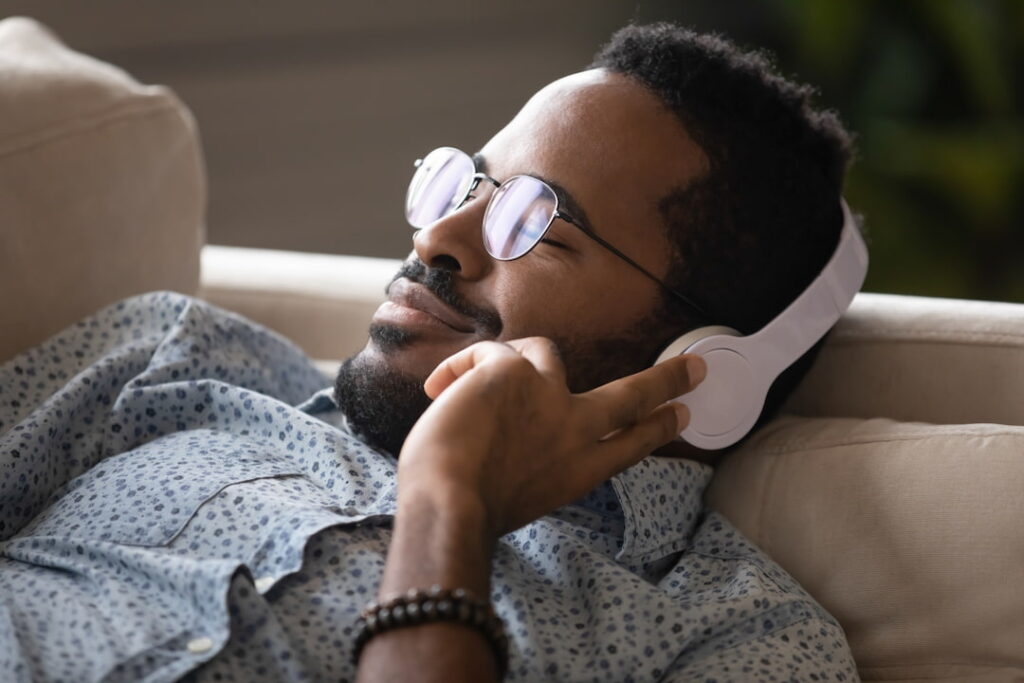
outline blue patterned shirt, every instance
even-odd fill
[[[119,302],[0,366],[0,681],[352,681],[353,624],[358,612],[375,594],[386,558],[396,500],[396,462],[345,431],[325,378],[292,343],[243,318],[181,295],[164,292]],[[492,599],[510,634],[510,681],[858,680],[840,625],[790,578],[700,500],[712,471],[699,463],[650,457],[612,479],[580,500],[501,538],[493,559]]]

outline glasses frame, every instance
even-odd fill
[[[541,242],[555,220],[560,219],[572,225],[589,237],[647,277],[684,304],[705,321],[713,320],[705,310],[688,297],[667,284],[581,222],[560,209],[561,199],[558,192],[542,179],[526,174],[517,174],[502,182],[482,172],[475,172],[463,196],[453,210],[441,218],[448,216],[461,208],[479,186],[482,181],[486,181],[493,185],[496,190],[518,178],[528,178],[541,184],[554,198],[554,208],[544,228],[533,243],[522,253],[513,257],[504,258],[493,255],[488,250],[488,255],[498,261],[514,261],[528,254]],[[486,231],[486,218],[491,208],[491,201],[496,193],[492,193],[485,208],[485,216],[481,223],[482,234]],[[472,159],[468,154],[454,147],[441,147],[436,150],[451,150]],[[414,161],[414,167],[419,168],[423,161],[423,157]],[[414,230],[426,229],[413,226]]]

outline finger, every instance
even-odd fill
[[[652,452],[675,439],[689,423],[690,414],[688,409],[683,403],[670,402],[658,407],[644,419],[630,427],[620,430],[598,444],[594,455],[609,477],[638,462]]]
[[[588,421],[598,436],[604,436],[616,430],[630,427],[645,419],[659,406],[690,391],[703,379],[706,369],[704,360],[694,355],[683,355],[666,361],[640,372],[604,385],[582,395],[591,406],[592,414],[588,415]]]
[[[490,359],[519,355],[518,351],[505,344],[487,341],[474,344],[445,359],[434,369],[424,382],[424,391],[431,399],[435,399],[456,380],[474,368]]]
[[[564,386],[566,382],[566,376],[565,367],[557,346],[552,340],[544,337],[529,337],[510,341],[506,343],[516,350],[534,366],[541,375]]]

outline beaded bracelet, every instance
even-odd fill
[[[357,666],[363,648],[375,635],[398,628],[428,623],[447,621],[464,624],[477,630],[489,641],[498,664],[499,678],[503,678],[507,671],[509,643],[503,623],[494,611],[489,601],[479,599],[465,588],[443,589],[435,584],[429,590],[410,589],[407,593],[383,602],[371,602],[362,611],[356,623],[357,633],[352,660]]]

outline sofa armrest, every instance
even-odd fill
[[[337,361],[359,351],[366,342],[368,325],[375,310],[384,299],[384,289],[401,264],[401,260],[208,245],[204,247],[201,256],[200,297],[214,304],[239,313],[288,337],[313,358]]]
[[[194,295],[198,283],[199,249],[203,242],[206,187],[201,150],[194,120],[185,106],[165,87],[142,85],[124,71],[70,49],[38,22],[20,16],[0,21],[0,281],[2,326],[0,330],[0,361],[7,360],[111,302],[147,291],[170,289]]]

